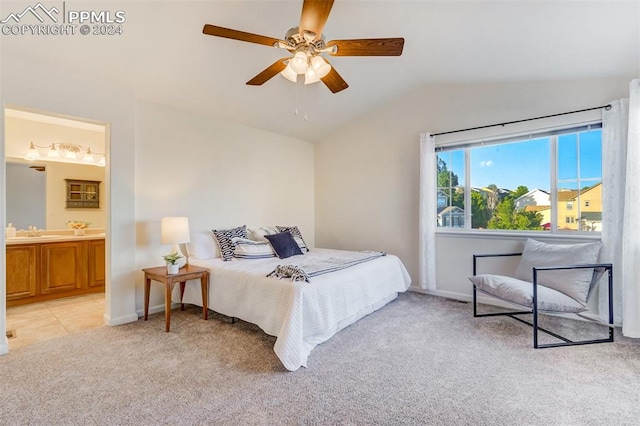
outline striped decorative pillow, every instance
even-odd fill
[[[276,226],[277,230],[280,232],[290,232],[294,238],[298,238],[302,241],[302,245],[305,245],[303,249],[301,245],[301,250],[309,252],[309,249],[305,242],[299,229],[297,226]]]
[[[294,235],[294,239],[302,251],[309,251],[303,239],[299,237],[295,237]]]
[[[213,233],[217,240],[221,255],[222,259],[225,261],[231,260],[233,257],[235,246],[232,240],[234,237],[247,238],[246,225],[232,229],[224,230],[212,230]]]
[[[243,259],[255,259],[275,257],[276,255],[271,246],[268,242],[260,242],[238,237],[234,237],[232,240],[235,246],[233,257]]]

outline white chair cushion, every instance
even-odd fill
[[[469,278],[472,283],[480,290],[498,298],[529,308],[533,308],[533,283],[524,281],[515,278],[497,275],[485,274],[481,274]],[[539,311],[571,313],[576,313],[588,310],[585,306],[577,301],[559,291],[538,284],[537,289],[538,302],[537,305]]]
[[[601,243],[565,244],[548,244],[531,239],[527,239],[521,260],[515,274],[515,278],[525,281],[532,282],[533,278],[532,268],[546,266],[564,266],[596,263],[598,259]],[[586,305],[591,281],[593,274],[593,268],[558,270],[550,271],[539,271],[537,283],[561,292]]]

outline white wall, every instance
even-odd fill
[[[46,166],[47,181],[46,204],[47,219],[46,224],[47,229],[67,229],[67,221],[82,221],[90,223],[90,228],[105,228],[106,220],[104,196],[105,192],[105,169],[101,167],[88,165],[65,163],[49,162]],[[100,197],[100,208],[66,208],[66,179],[74,179],[100,181],[99,191]]]
[[[10,116],[5,118],[5,133],[6,141],[5,152],[7,157],[14,157],[21,158],[25,156],[30,143],[33,142],[35,146],[49,146],[53,143],[66,143],[80,145],[86,148],[90,148],[94,153],[105,153],[105,138],[104,131],[91,130],[87,129],[71,127],[52,123],[42,122]],[[46,155],[47,149],[39,149],[41,155]]]
[[[626,78],[595,80],[490,84],[478,85],[432,85],[409,93],[351,123],[317,144],[315,154],[316,176],[316,245],[324,247],[383,250],[399,255],[407,267],[414,284],[418,286],[419,139],[422,132],[434,133],[558,113],[602,105],[612,100],[628,96],[628,84],[633,76]],[[437,242],[437,277],[439,294],[464,298],[472,292],[467,278],[471,273],[471,259],[474,252],[490,250],[507,251],[520,247],[522,239],[491,239],[438,237]]]
[[[107,124],[108,155],[105,181],[110,182],[106,189],[105,209],[108,215],[106,249],[107,264],[106,321],[110,324],[119,324],[137,319],[135,308],[135,261],[134,190],[134,97],[130,91],[64,67],[64,63],[38,62],[10,56],[3,52],[2,57],[0,83],[0,100],[4,106],[16,106],[93,120]],[[5,297],[0,297],[0,353],[7,351],[7,345],[4,331],[6,327],[5,318],[6,308]],[[5,158],[4,114],[1,114],[3,126],[0,130],[0,157]],[[0,223],[6,223],[3,195],[0,207]],[[0,188],[4,188],[4,162],[0,162]],[[0,274],[0,294],[4,295],[6,290],[4,274]],[[0,259],[0,270],[4,271],[4,255]],[[0,238],[0,248],[4,249],[4,234]]]
[[[191,231],[205,231],[213,229],[225,229],[245,224],[249,226],[297,225],[309,244],[314,244],[314,174],[313,145],[307,142],[229,122],[198,115],[178,109],[138,100],[136,110],[135,187],[137,236],[136,241],[136,269],[162,265],[162,257],[171,248],[160,244],[160,219],[165,216],[188,216]],[[152,286],[152,298],[150,305],[162,308],[164,301],[162,286]],[[138,274],[137,309],[142,311],[142,275]]]

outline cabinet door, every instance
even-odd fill
[[[106,277],[105,266],[105,240],[88,240],[88,287],[95,287],[104,286]]]
[[[34,245],[17,245],[15,246],[7,246],[6,251],[6,295],[8,301],[28,297],[36,296],[37,283],[36,268],[38,246]]]
[[[97,183],[85,183],[84,186],[84,200],[89,201],[94,201],[94,202],[98,200],[98,188],[99,188]]]
[[[47,294],[71,290],[82,288],[86,288],[86,280],[87,272],[85,258],[83,241],[77,242],[67,242],[44,244],[41,245],[40,261],[41,281],[41,294]]]
[[[82,183],[78,182],[67,182],[67,201],[82,201],[83,195],[83,187]]]

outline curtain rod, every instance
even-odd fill
[[[432,134],[430,135],[432,138],[436,136],[481,129],[493,127],[502,126],[524,122],[548,118],[578,113],[600,109],[610,110],[612,105],[608,104],[607,105],[572,111],[537,117],[512,121],[475,127],[444,132]]]

